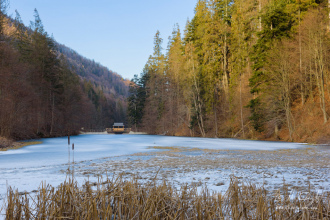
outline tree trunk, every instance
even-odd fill
[[[283,59],[282,81],[283,85],[283,93],[284,101],[285,115],[289,132],[289,137],[291,142],[293,140],[292,136],[293,132],[292,120],[291,113],[291,107],[290,88],[290,73],[288,72],[289,66],[291,64],[286,63],[289,61]]]
[[[229,80],[227,68],[227,50],[227,27],[225,27],[224,39],[223,56],[223,85],[226,97],[227,99],[227,96],[229,88],[228,84]],[[227,1],[226,4],[226,19],[228,15]],[[227,25],[227,24],[228,23],[224,24]]]
[[[315,65],[316,73],[315,73],[317,81],[317,85],[319,92],[320,101],[320,105],[323,115],[324,123],[328,122],[327,121],[328,116],[327,116],[325,99],[324,78],[324,69],[325,65],[324,60],[323,43],[321,38],[322,37],[318,35],[315,40]]]
[[[219,136],[218,135],[218,131],[217,118],[217,91],[216,86],[215,84],[214,95],[214,101],[213,105],[214,117],[215,133],[215,137]]]
[[[205,133],[204,126],[202,110],[202,105],[201,103],[202,101],[200,97],[200,93],[199,88],[195,74],[195,68],[193,64],[194,81],[195,91],[196,94],[193,94],[194,98],[193,97],[194,101],[195,110],[197,114],[197,118],[198,124],[202,137],[205,137]]]
[[[329,22],[328,31],[330,31],[330,0],[328,0],[328,4],[329,14],[328,12]]]
[[[51,92],[52,107],[51,108],[51,125],[50,130],[50,134],[51,136],[53,132],[54,120],[54,115],[55,103],[55,99],[54,95],[55,96],[53,92]]]
[[[299,50],[299,75],[301,79],[300,80],[300,85],[301,101],[301,105],[304,105],[305,100],[303,99],[305,98],[304,87],[303,83],[305,79],[304,75],[303,77],[302,66],[302,51],[301,34],[301,17],[300,19],[301,14],[300,7],[299,9],[299,28],[298,32]]]
[[[259,0],[259,31],[263,30],[262,29],[262,25],[261,12],[261,0]]]
[[[242,96],[242,80],[240,75],[240,109],[241,123],[241,127],[243,135],[243,138],[245,138],[244,124],[243,111]]]

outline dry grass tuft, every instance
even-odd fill
[[[39,141],[35,141],[21,142],[5,141],[7,142],[2,141],[2,143],[6,143],[2,145],[0,143],[0,151],[5,151],[9,150],[18,149],[26,146],[33,145],[41,144],[43,142]],[[1,143],[1,138],[0,141]]]
[[[253,185],[240,185],[236,179],[232,179],[229,187],[225,195],[212,193],[205,187],[199,194],[196,188],[186,185],[177,190],[165,181],[161,184],[156,184],[154,180],[142,185],[135,179],[124,181],[120,176],[116,179],[99,180],[96,184],[87,182],[79,188],[77,182],[70,180],[65,182],[56,188],[43,184],[35,194],[21,194],[9,188],[6,203],[6,219],[326,219],[330,219],[329,195],[319,195],[311,193],[291,199],[285,186],[274,196],[270,196],[264,188]]]

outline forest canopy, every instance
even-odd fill
[[[304,0],[199,0],[195,8],[195,15],[187,24],[183,33],[177,25],[174,28],[165,52],[162,48],[162,39],[158,31],[154,39],[154,52],[149,58],[142,73],[132,80],[128,102],[128,110],[130,122],[135,128],[156,134],[180,135],[210,137],[228,137],[251,138],[294,141],[320,142],[330,139],[330,73],[329,8],[328,1]]]
[[[56,42],[45,30],[37,9],[34,10],[34,19],[29,27],[24,25],[17,10],[15,18],[7,17],[6,10],[9,4],[8,0],[0,0],[0,132],[0,136],[15,139],[27,139],[39,137],[51,137],[78,133],[82,129],[103,129],[111,126],[114,121],[125,121],[126,111],[126,99],[128,92],[128,85],[122,77],[99,64],[83,57],[71,49]]]

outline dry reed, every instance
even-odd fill
[[[27,142],[13,142],[8,145],[9,146],[1,147],[0,145],[0,151],[2,151],[13,150],[22,148],[26,146],[33,145],[41,144],[43,142],[39,141],[29,141]],[[1,143],[1,139],[0,141]]]
[[[233,178],[226,193],[224,195],[211,192],[205,187],[199,193],[196,187],[185,185],[178,190],[165,181],[161,184],[156,184],[155,180],[142,185],[134,178],[129,181],[124,181],[120,175],[117,179],[100,180],[96,183],[87,182],[80,188],[77,182],[70,179],[56,188],[43,183],[35,194],[24,194],[8,189],[6,201],[6,219],[144,219],[260,219],[330,219],[330,198],[329,194],[318,195],[311,192],[303,196],[298,194],[295,198],[290,197],[285,185],[275,194],[270,194],[262,187],[251,184],[247,185],[241,184]]]

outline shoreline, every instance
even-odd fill
[[[89,158],[79,159],[78,154],[74,163],[66,163],[67,153],[66,143],[61,149],[55,148],[59,151],[47,151],[55,156],[58,152],[64,152],[62,157],[64,160],[58,164],[48,164],[38,158],[49,158],[45,153],[30,160],[38,161],[27,167],[24,162],[19,166],[20,161],[11,161],[11,155],[8,159],[14,166],[3,169],[1,174],[3,178],[0,197],[5,198],[7,185],[19,190],[18,194],[24,195],[30,192],[32,197],[43,191],[36,191],[42,182],[46,186],[45,181],[55,187],[59,186],[69,175],[76,180],[80,187],[88,180],[90,186],[96,188],[107,178],[114,180],[119,176],[126,182],[134,178],[137,185],[149,186],[153,183],[160,187],[165,181],[167,186],[171,185],[174,192],[185,187],[193,188],[197,193],[202,192],[207,187],[209,194],[218,193],[225,195],[230,186],[232,180],[237,181],[238,186],[242,186],[242,190],[251,185],[267,190],[267,195],[275,195],[285,189],[286,195],[292,196],[297,195],[307,195],[316,193],[329,192],[329,157],[330,151],[320,150],[314,146],[300,149],[288,149],[265,151],[223,149],[215,141],[207,142],[202,145],[203,140],[199,140],[196,144],[189,143],[190,147],[166,146],[161,146],[172,142],[161,137],[152,137],[144,136],[136,137],[122,136],[118,135],[111,142],[114,146],[113,148],[105,143],[109,136],[95,136],[96,139],[101,139],[100,147],[94,148],[91,152],[89,138],[88,136],[81,137],[81,145],[77,144],[77,149],[87,153]],[[107,155],[102,153],[100,157],[90,158],[94,152],[103,151],[110,152],[119,148],[123,140],[127,137],[130,143],[138,143],[137,139],[145,139],[140,144],[155,149],[150,151],[141,146],[141,150],[135,153],[130,153],[120,154]],[[28,154],[18,152],[17,156],[28,158]],[[57,143],[66,141],[60,138]],[[92,145],[99,144],[95,140]],[[0,201],[0,206],[5,200]],[[211,146],[215,143],[215,148]]]
[[[5,138],[0,137],[0,151],[2,151],[13,150],[22,148],[26,146],[40,144],[43,142],[41,141],[12,141]]]

